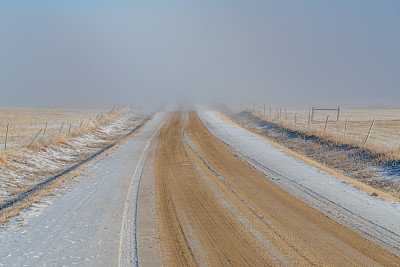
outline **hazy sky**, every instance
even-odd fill
[[[109,108],[116,105],[169,101],[182,98],[203,99],[212,98],[226,100],[254,100],[270,105],[286,107],[305,107],[309,105],[355,107],[374,105],[394,105],[400,108],[400,1],[369,0],[352,1],[348,0],[322,1],[213,0],[193,1],[86,1],[82,0],[66,1],[13,1],[0,2],[0,107],[30,107]]]

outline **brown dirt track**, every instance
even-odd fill
[[[157,204],[157,217],[159,228],[163,264],[173,266],[195,266],[199,265],[220,266],[270,266],[293,265],[365,266],[385,265],[390,266],[400,266],[400,259],[364,238],[359,234],[336,223],[292,196],[236,157],[229,148],[210,134],[194,112],[188,113],[176,112],[160,134],[155,164],[155,173]]]

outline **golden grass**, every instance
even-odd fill
[[[297,124],[289,123],[283,120],[269,120],[267,116],[265,117],[261,115],[256,112],[249,112],[254,116],[262,120],[273,123],[283,129],[295,132],[299,134],[307,137],[314,136],[326,141],[334,144],[339,146],[343,146],[356,147],[373,154],[375,158],[379,159],[379,163],[387,163],[400,160],[400,149],[396,149],[384,146],[377,143],[365,143],[364,139],[366,138],[368,131],[360,131],[358,135],[365,138],[344,138],[343,134],[328,130],[323,131],[323,127],[314,127],[310,123],[311,127],[307,127],[305,123],[301,124]],[[367,120],[366,125],[370,125],[372,123]],[[400,121],[398,125],[400,133]]]
[[[3,119],[0,125],[0,139],[5,140],[6,130],[7,123],[9,125],[8,142],[7,151],[14,150],[18,150],[18,147],[23,147],[37,151],[43,151],[50,145],[66,144],[69,139],[76,137],[91,131],[95,130],[99,127],[116,119],[128,111],[128,109],[113,110],[108,112],[104,111],[70,110],[53,110],[19,109],[0,109],[0,119]]]
[[[7,163],[7,157],[5,153],[1,151],[0,152],[0,165],[7,165],[8,161]]]
[[[336,138],[345,140],[352,143],[364,144],[373,119],[375,122],[368,141],[368,145],[390,149],[395,151],[400,149],[400,109],[341,109],[339,120],[337,122],[337,111],[316,111],[314,115],[314,120],[309,123],[309,110],[290,110],[280,109],[265,107],[265,114],[263,105],[250,108],[246,108],[242,105],[232,103],[228,106],[236,112],[241,112],[246,111],[256,115],[266,121],[291,125],[298,130],[302,129],[305,131],[314,131],[322,136],[326,125],[325,133]],[[329,122],[325,125],[327,117]]]
[[[103,123],[109,114],[107,111],[97,110],[74,110],[40,109],[0,109],[0,140],[3,146],[6,138],[7,126],[9,124],[8,138],[8,144],[7,149],[17,146],[28,146],[35,136],[40,132],[40,133],[37,137],[36,141],[43,138],[50,138],[59,135],[63,135],[67,136],[70,131],[76,133],[77,129],[86,128],[93,128],[100,123]],[[96,119],[102,118],[97,121]]]

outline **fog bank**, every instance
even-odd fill
[[[247,102],[251,100],[270,105],[301,108],[312,105],[354,107],[400,107],[400,2],[393,1],[207,1],[65,1],[56,3],[52,1],[3,1],[0,5],[0,107],[91,108],[110,108],[114,105],[137,104],[143,103],[154,104],[186,100],[205,102],[212,100]]]

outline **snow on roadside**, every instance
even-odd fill
[[[382,228],[394,236],[400,237],[400,203],[393,203],[374,197],[363,191],[349,184],[344,182],[317,168],[297,159],[293,158],[255,134],[250,133],[221,119],[215,112],[201,110],[198,112],[200,118],[210,132],[220,140],[226,143],[239,153],[279,174],[281,177],[273,181],[296,197],[305,202],[312,207],[327,215],[332,215],[336,208],[340,207],[339,211],[335,220],[350,224],[340,212],[340,210],[346,210],[351,213],[356,223],[351,226],[368,234],[375,235],[369,229],[364,228],[364,222],[368,222],[375,227],[372,231],[381,231]],[[320,206],[321,200],[333,204],[326,206]],[[310,192],[313,192],[318,198],[311,197]],[[400,239],[396,239],[398,243]]]
[[[50,142],[45,146],[40,146],[36,149],[21,148],[7,155],[7,165],[0,165],[0,204],[12,200],[15,196],[28,190],[37,184],[49,178],[62,172],[77,163],[99,151],[102,148],[111,144],[131,131],[134,127],[140,125],[148,118],[132,112],[124,112],[114,119],[104,123],[91,130],[65,140],[59,143],[53,144]]]

